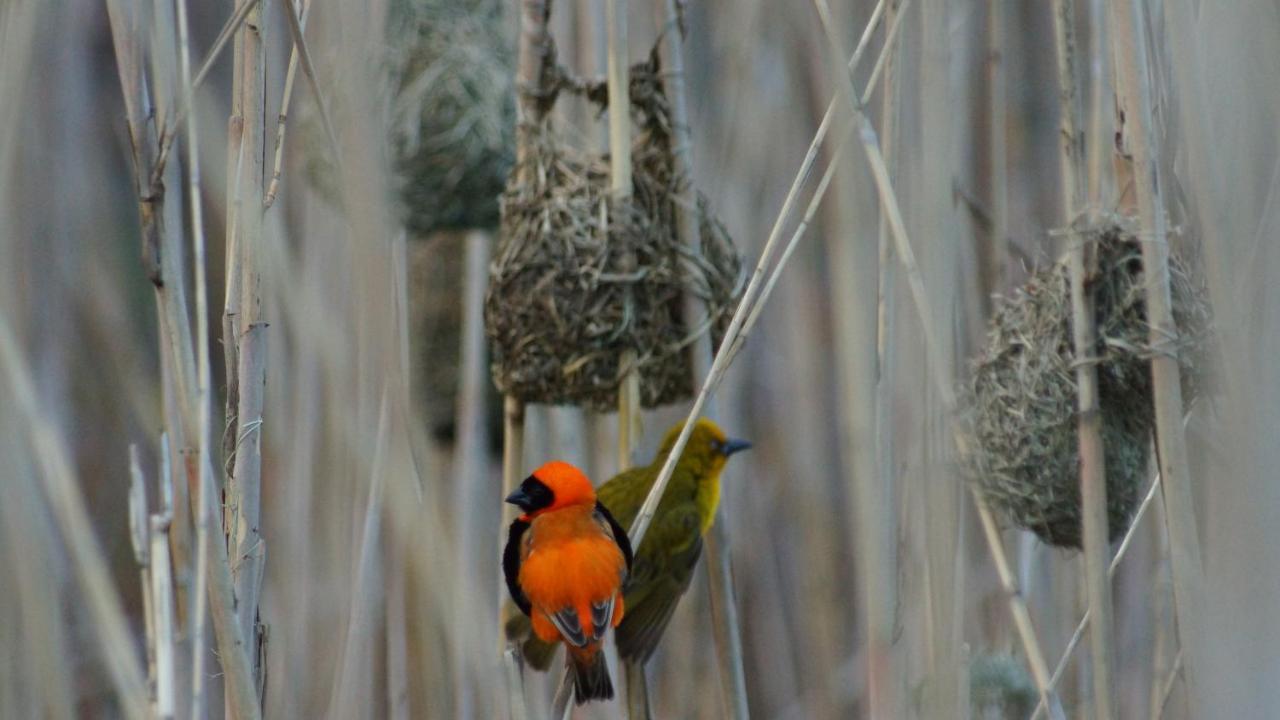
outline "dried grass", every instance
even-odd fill
[[[1035,532],[1048,544],[1080,548],[1079,462],[1076,432],[1076,385],[1071,335],[1069,277],[1065,261],[1034,273],[1028,282],[1000,304],[992,318],[984,352],[977,361],[966,397],[966,426],[974,441],[966,463],[968,473],[1007,521]],[[1100,274],[1087,280],[1087,290],[1093,294],[1098,332],[1098,378],[1107,481],[1109,539],[1113,542],[1124,534],[1140,498],[1147,469],[1153,420],[1149,332],[1145,308],[1145,286],[1139,242],[1125,225],[1113,224],[1085,237],[1097,245]],[[1211,320],[1205,293],[1183,262],[1171,263],[1175,316],[1182,334],[1176,347],[1187,384],[1188,403],[1199,391],[1199,351]]]
[[[740,260],[723,227],[706,211],[704,199],[697,202],[702,237],[700,254],[690,253],[677,232],[677,200],[686,181],[674,171],[669,111],[656,56],[632,68],[630,92],[635,133],[633,140],[633,196],[629,202],[615,200],[611,195],[608,157],[586,154],[562,139],[545,119],[528,129],[529,158],[527,167],[517,167],[502,200],[502,235],[493,261],[484,317],[494,357],[493,374],[498,389],[525,402],[583,404],[601,412],[614,409],[618,384],[627,370],[618,360],[626,349],[636,352],[643,406],[652,407],[685,399],[692,394],[691,344],[711,329],[716,345],[740,291]],[[580,93],[599,105],[606,99],[603,85],[578,82],[561,74],[553,90]],[[707,304],[709,314],[700,327],[688,328],[681,315],[686,291]],[[522,175],[532,180],[525,185],[515,180]]]

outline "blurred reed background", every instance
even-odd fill
[[[448,185],[415,196],[405,177],[475,158],[437,159],[412,136],[417,120],[445,110],[498,150],[482,157],[500,179],[511,159],[517,4],[304,0],[295,7],[310,52],[295,55],[287,2],[264,1],[211,65],[184,125],[186,87],[238,5],[167,0],[6,0],[0,4],[0,718],[231,716],[259,703],[265,717],[506,717],[509,693],[498,653],[501,405],[488,374],[481,310],[496,218],[452,210],[456,198],[496,197],[498,185]],[[892,26],[901,24],[868,104],[930,304],[923,322],[857,136],[839,154],[830,190],[717,395],[720,424],[756,447],[730,464],[723,490],[750,712],[757,717],[1026,717],[1038,693],[951,442],[954,424],[936,377],[960,380],[981,343],[992,300],[1065,251],[1054,11],[1071,3],[892,2],[853,80],[861,90]],[[1186,428],[1204,577],[1195,648],[1179,647],[1163,504],[1157,494],[1113,580],[1115,717],[1263,717],[1280,704],[1278,483],[1280,383],[1280,242],[1280,9],[1268,1],[1135,3],[1148,41],[1156,143],[1171,223],[1203,271],[1214,308],[1216,395],[1193,406]],[[875,10],[871,0],[833,0],[828,36],[816,2],[688,0],[682,6],[694,177],[752,268],[829,101],[848,85],[829,42],[850,53]],[[705,573],[699,572],[649,669],[655,717],[728,716],[717,673]],[[1010,527],[1002,538],[1051,672],[1087,604],[1082,556]],[[582,464],[598,483],[616,472],[616,415],[529,405],[522,468],[556,456]],[[559,0],[550,17],[562,63],[587,78],[605,75],[604,3]],[[405,101],[405,72],[455,72],[479,62],[477,93],[508,98],[469,115],[425,97]],[[461,18],[498,50],[471,57],[432,55],[405,71],[417,24]],[[1082,108],[1091,108],[1093,58],[1114,64],[1089,22],[1107,12],[1096,0],[1071,9]],[[1056,688],[1067,717],[1095,717],[1087,636]],[[667,21],[667,2],[628,1],[632,61],[641,60]],[[647,459],[684,404],[645,413],[637,458]],[[607,127],[592,111],[556,110],[603,151]],[[544,717],[555,678],[525,674],[530,717]],[[231,653],[220,613],[234,588],[243,648]],[[157,185],[138,179],[168,133],[177,137]],[[277,196],[255,213],[272,180],[279,116],[287,113]],[[223,336],[227,299],[248,333]],[[578,710],[576,717],[620,717],[614,703]],[[1125,207],[1123,177],[1098,197]],[[817,161],[825,171],[839,144],[832,133]],[[1111,145],[1111,80],[1101,96]],[[160,252],[140,261],[146,235]]]

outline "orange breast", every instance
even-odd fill
[[[519,582],[532,605],[542,610],[554,612],[567,606],[578,608],[606,599],[619,592],[625,571],[625,560],[618,546],[592,518],[593,507],[583,505],[544,513],[534,518],[526,534],[527,542],[523,548]]]

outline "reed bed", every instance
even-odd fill
[[[442,5],[432,0],[191,3],[187,0],[13,1],[0,6],[0,579],[0,717],[547,718],[560,676],[533,673],[500,651],[502,484],[554,456],[578,461],[601,483],[625,462],[649,462],[662,429],[698,407],[754,446],[725,475],[718,532],[646,675],[652,717],[1259,717],[1280,704],[1280,688],[1262,671],[1280,661],[1277,510],[1280,302],[1268,289],[1279,271],[1280,175],[1277,8],[1261,0],[1225,5],[1127,0],[1045,4],[816,0],[780,11],[766,0],[621,1],[622,20],[589,2]],[[658,43],[667,98],[663,180],[688,175],[662,207],[664,241],[693,261],[721,236],[700,219],[699,189],[741,254],[744,278],[696,298],[674,284],[662,306],[689,361],[667,407],[624,407],[621,431],[608,388],[586,410],[499,400],[484,335],[484,283],[500,234],[498,204],[508,168],[519,167],[520,14],[547,8],[559,60],[604,100],[612,47],[615,81]],[[1059,548],[987,509],[1008,509],[971,476],[963,401],[993,321],[1001,338],[1018,337],[1008,302],[1048,283],[1055,287],[1054,346],[1024,345],[1054,367],[1056,430],[1051,491],[1068,520],[1035,527]],[[1097,316],[1099,422],[1113,542],[1099,541],[1097,505],[1081,536],[1078,375],[1067,259],[1103,218],[1126,216],[1122,262],[1100,251],[1099,267],[1124,270]],[[582,172],[600,180],[593,203],[615,193],[604,103],[555,108],[553,121],[582,140]],[[1023,411],[994,405],[991,437],[1044,440]],[[687,332],[715,299],[718,345]],[[1118,373],[1146,394],[1121,409],[1108,399]],[[574,718],[625,717],[620,699],[576,711]],[[1195,276],[1206,301],[1186,304],[1183,279]],[[1116,442],[1114,422],[1142,430]]]

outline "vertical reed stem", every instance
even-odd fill
[[[1150,344],[1155,350],[1151,362],[1158,455],[1167,526],[1179,640],[1191,717],[1211,717],[1199,690],[1199,673],[1204,666],[1203,627],[1203,570],[1182,419],[1183,405],[1176,345],[1178,331],[1173,319],[1168,266],[1168,232],[1154,123],[1154,99],[1148,59],[1149,50],[1141,4],[1138,0],[1113,0],[1110,5],[1117,66],[1125,95],[1119,99],[1126,112],[1125,140],[1134,158],[1134,174],[1142,233],[1143,264],[1147,289],[1146,300]]]
[[[712,613],[713,632],[724,709],[727,716],[739,720],[749,717],[742,643],[739,630],[737,604],[733,588],[728,533],[721,505],[707,537],[705,562]],[[673,153],[677,177],[681,177],[680,194],[677,204],[678,226],[681,241],[695,257],[700,256],[702,244],[697,193],[693,183],[692,143],[685,83],[685,64],[677,0],[660,0],[657,5],[663,36],[663,50],[666,70],[666,87],[671,106]],[[691,348],[694,384],[701,384],[710,370],[713,351],[709,338]],[[649,706],[646,693],[642,715],[631,694],[632,679],[644,684],[643,667],[628,670],[628,716],[634,720],[648,716]],[[709,309],[691,294],[686,294],[684,306],[685,327],[696,327]],[[715,402],[710,401],[704,414],[713,419],[716,415]]]
[[[1096,336],[1092,298],[1086,287],[1094,261],[1086,261],[1086,247],[1078,230],[1077,213],[1083,209],[1084,191],[1082,186],[1084,161],[1078,124],[1079,110],[1076,75],[1075,0],[1054,0],[1053,10],[1060,110],[1060,162],[1062,205],[1069,241],[1070,289],[1078,403],[1078,428],[1080,463],[1080,489],[1084,564],[1090,613],[1094,619],[1090,627],[1094,716],[1100,720],[1108,720],[1114,716],[1115,692],[1113,679],[1114,655],[1112,644],[1112,604],[1107,568],[1109,551],[1107,515],[1106,479],[1096,365]]]

